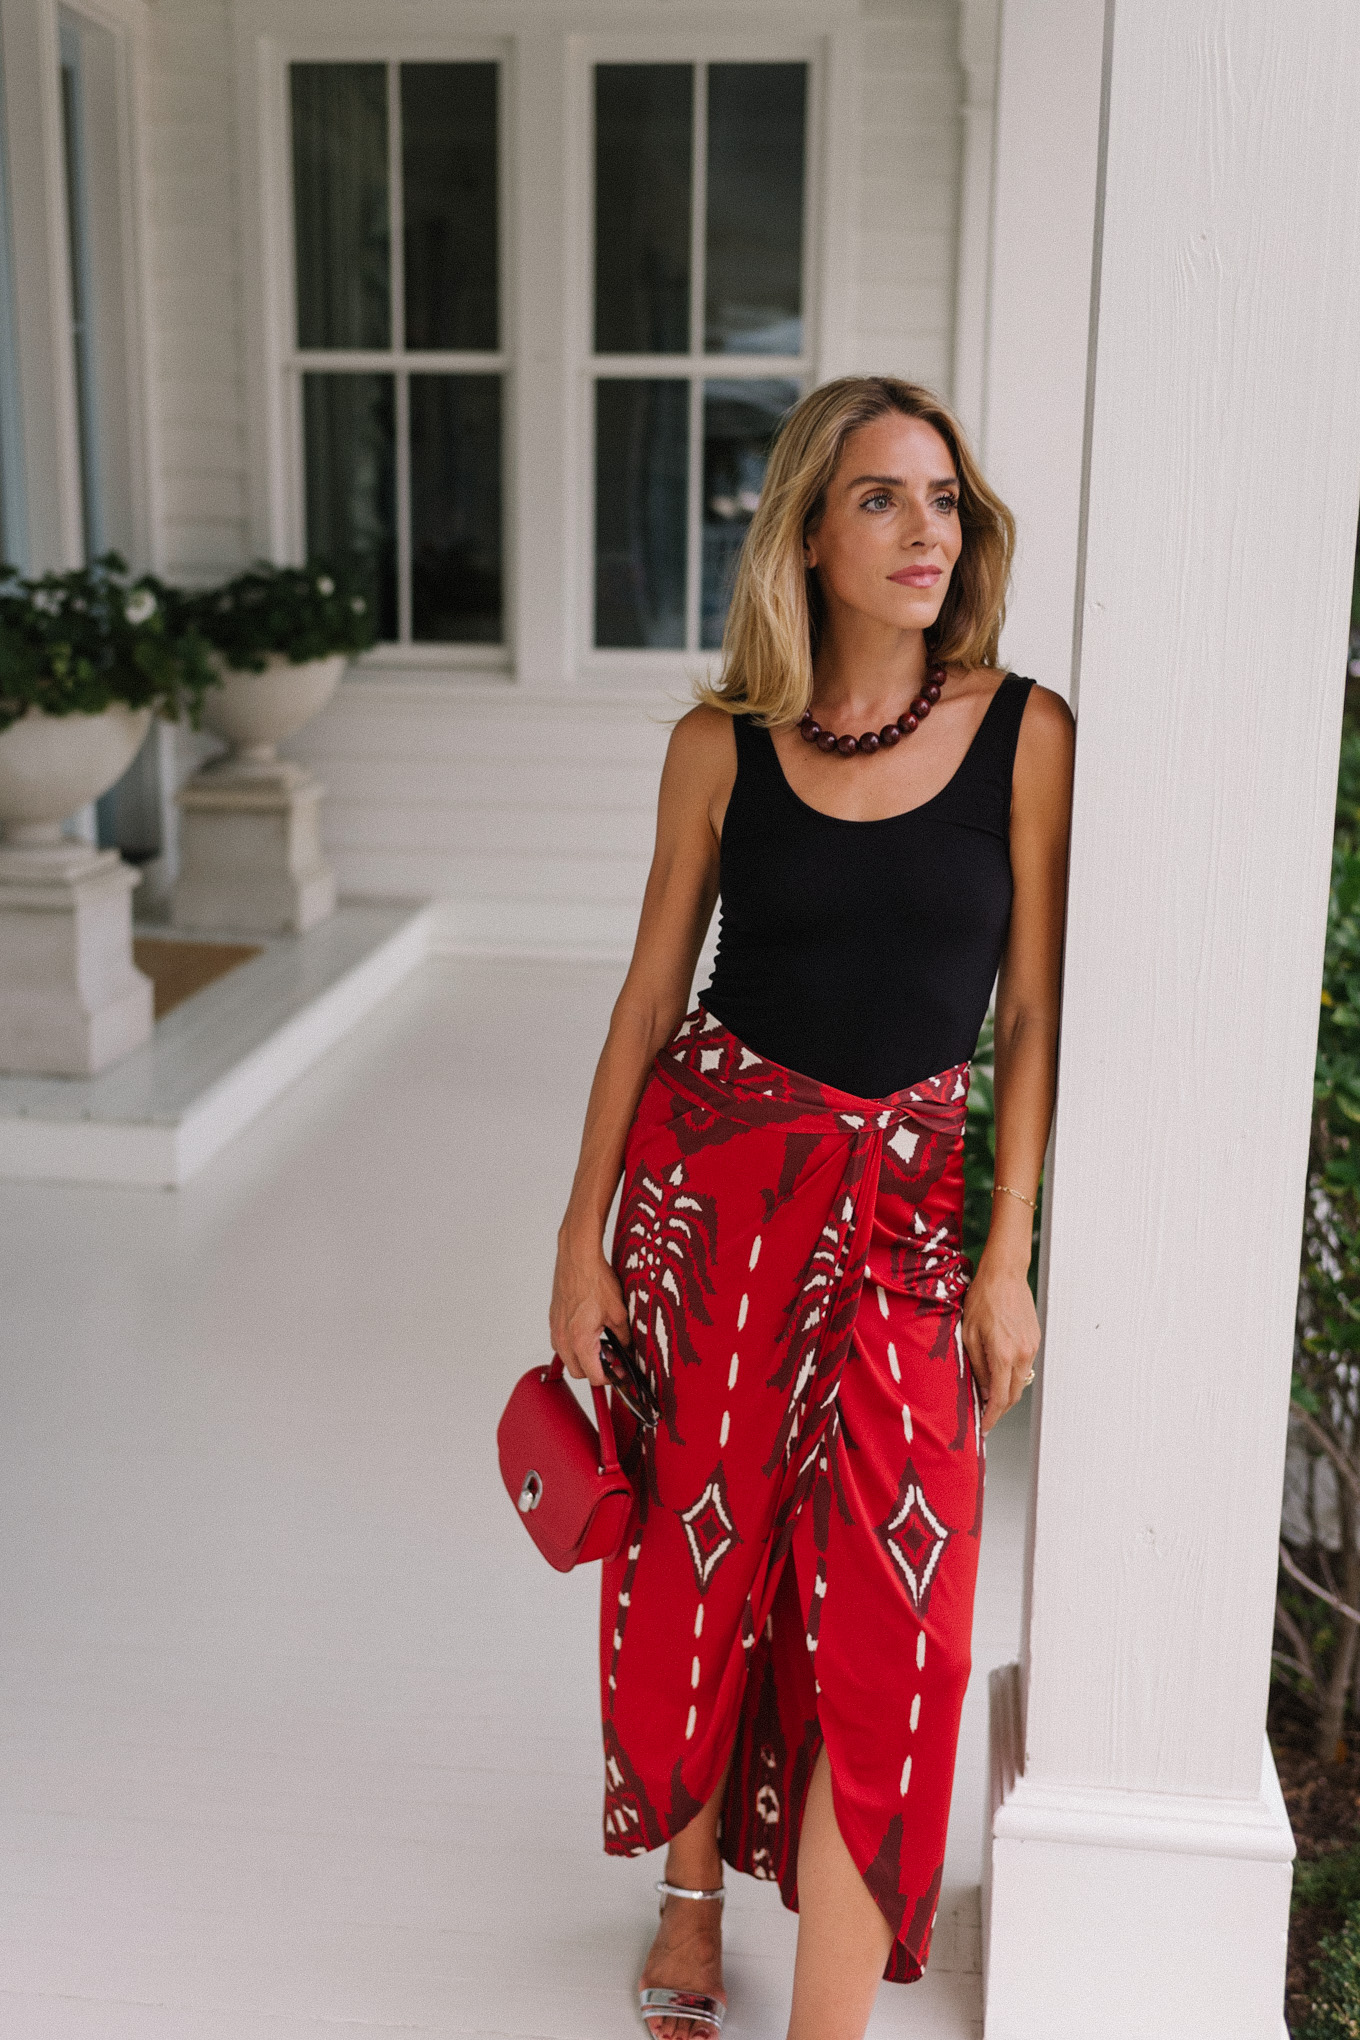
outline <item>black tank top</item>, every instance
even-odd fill
[[[739,767],[724,821],[720,863],[720,938],[710,985],[699,995],[706,1008],[752,1049],[780,1064],[865,1099],[882,1097],[971,1058],[993,989],[1007,933],[1012,896],[1009,835],[1012,776],[1020,723],[1032,682],[1009,673],[996,691],[961,765],[939,794],[905,813],[877,820],[849,821],[813,809],[792,792],[768,731],[743,715],[733,719]]]

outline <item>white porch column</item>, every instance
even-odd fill
[[[994,1679],[986,2040],[1279,2040],[1292,1843],[1264,1740],[1276,1545],[1350,577],[1360,479],[1360,158],[1353,140],[1353,82],[1360,73],[1360,13],[1351,0],[1115,0],[1108,29],[1079,593],[1077,776],[1060,1088],[1048,1197],[1047,1303],[1025,1665]]]
[[[1066,694],[1071,686],[1075,581],[1080,523],[1093,242],[1100,132],[1103,10],[1094,0],[1004,0],[1000,26],[982,447],[986,473],[1017,517],[1017,550],[1002,649],[1008,665]]]

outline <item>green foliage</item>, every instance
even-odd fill
[[[1348,707],[1343,726],[1308,1171],[1293,1398],[1297,1406],[1323,1422],[1348,1454],[1360,1452],[1360,719]]]
[[[972,1063],[964,1137],[965,1194],[962,1229],[964,1250],[975,1270],[990,1227],[996,1139],[993,1066],[994,1050],[993,1020],[990,1012],[984,1023]],[[1035,1238],[1042,1209],[1042,1185],[1036,1195]],[[1029,1283],[1034,1288],[1037,1275],[1037,1254],[1031,1256]]]
[[[26,580],[9,566],[0,566],[0,731],[36,706],[50,715],[98,714],[115,702],[153,709],[171,720],[184,711],[196,725],[204,692],[216,679],[202,637],[177,609],[173,594],[151,575],[130,578],[124,561],[110,552],[84,569]]]
[[[1311,1861],[1295,1863],[1291,1902],[1294,1908],[1323,1907],[1339,1912],[1360,1900],[1360,1840],[1347,1848]]]
[[[1309,2011],[1294,2040],[1360,2040],[1360,1903],[1349,1905],[1344,1922],[1338,1931],[1321,1938],[1311,1982]]]
[[[352,655],[369,648],[376,635],[377,610],[370,579],[358,563],[348,568],[316,562],[305,568],[280,567],[258,560],[252,568],[219,588],[176,598],[177,611],[235,669],[263,671],[270,654],[282,654],[295,664],[337,653]]]

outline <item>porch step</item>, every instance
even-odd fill
[[[428,953],[433,910],[422,904],[347,901],[327,920],[302,936],[254,937],[262,952],[168,1012],[146,1044],[94,1078],[0,1076],[0,1178],[173,1187],[185,1182],[404,979]],[[136,932],[160,936],[168,931],[149,926]]]

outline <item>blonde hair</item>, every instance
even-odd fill
[[[807,394],[782,422],[772,447],[761,498],[742,546],[723,637],[721,672],[716,682],[705,680],[696,690],[699,700],[729,713],[757,715],[768,727],[794,724],[811,705],[814,655],[823,605],[814,572],[803,564],[803,544],[822,516],[826,493],[849,434],[890,411],[923,420],[938,432],[950,450],[959,484],[959,514],[963,543],[939,617],[926,633],[928,654],[938,662],[995,667],[1014,543],[1014,519],[985,481],[955,418],[929,390],[891,377],[844,377]]]

